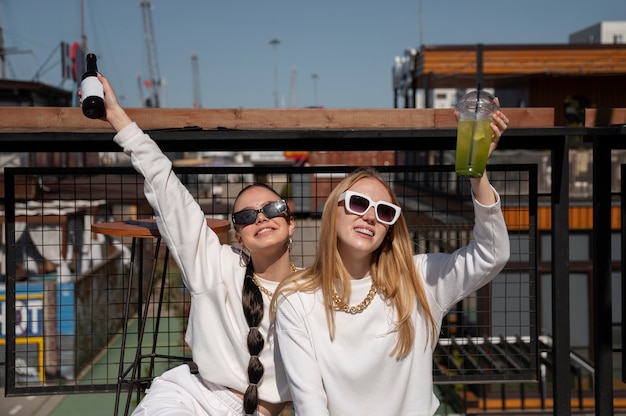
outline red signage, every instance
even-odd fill
[[[75,82],[80,82],[82,75],[84,71],[84,60],[85,62],[84,52],[81,46],[78,42],[74,42],[71,47],[70,55],[72,64],[72,77]]]

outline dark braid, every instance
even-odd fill
[[[254,267],[249,259],[246,271],[242,292],[242,302],[243,310],[249,329],[247,340],[247,345],[250,355],[248,367],[248,375],[249,385],[244,394],[243,401],[243,407],[246,415],[252,415],[257,410],[259,401],[258,394],[258,384],[260,383],[264,373],[264,368],[259,358],[265,342],[263,336],[259,330],[264,313],[264,303],[262,293],[253,280]],[[254,187],[264,188],[271,191],[279,198],[281,198],[280,194],[267,184],[258,182],[244,187],[239,193],[235,199],[235,204],[243,193]],[[289,221],[292,215],[288,209],[287,214],[287,220]],[[235,229],[240,229],[241,226],[235,224]]]
[[[249,332],[247,338],[247,345],[250,355],[248,367],[248,373],[249,385],[243,397],[243,406],[246,415],[252,415],[256,411],[259,402],[257,385],[260,383],[264,373],[264,367],[259,359],[259,355],[264,346],[264,339],[259,329],[264,313],[263,307],[264,305],[262,294],[253,280],[254,269],[251,261],[248,262],[242,292],[242,301],[243,311],[249,327]]]

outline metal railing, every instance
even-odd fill
[[[602,277],[611,274],[610,241],[605,237],[611,233],[610,210],[612,203],[611,184],[611,149],[624,147],[624,128],[555,128],[510,129],[498,148],[504,152],[516,150],[549,152],[549,192],[537,192],[537,203],[551,206],[551,252],[550,276],[551,282],[552,342],[551,346],[553,379],[551,384],[554,414],[571,414],[572,383],[570,335],[569,266],[569,226],[568,219],[570,171],[568,136],[587,137],[593,144],[593,154],[594,240],[594,382],[596,414],[609,414],[607,409],[613,407],[612,341],[604,328],[607,323],[607,292],[610,300],[610,288]],[[165,152],[244,149],[270,151],[277,150],[334,150],[338,151],[373,150],[396,150],[398,165],[386,170],[393,175],[394,183],[408,195],[408,187],[403,186],[414,177],[419,177],[424,188],[441,195],[441,178],[452,176],[446,153],[454,149],[456,131],[451,129],[422,129],[418,130],[300,131],[173,130],[149,132]],[[11,145],[5,150],[18,151],[53,151],[60,147],[82,152],[119,152],[118,148],[110,140],[112,135],[104,133],[26,133],[13,136],[13,140],[0,133],[0,141]],[[504,171],[528,171],[528,166],[497,166],[497,151],[493,158],[494,184],[499,189],[497,169]],[[457,180],[450,180],[450,188],[443,193],[458,199],[465,197],[464,185]],[[305,173],[316,173],[305,168],[281,167],[280,171],[300,178]],[[505,196],[504,205],[527,205],[527,195],[519,193],[516,200]],[[425,158],[433,162],[430,166],[413,166],[413,160],[426,160],[418,156],[426,153],[436,156]],[[533,376],[535,383],[539,380],[539,354],[535,354]],[[474,299],[474,303],[461,308],[462,313],[482,302]],[[529,313],[529,323],[536,323],[536,310]],[[301,221],[314,217],[314,212],[304,212]],[[16,338],[8,324],[7,339]],[[343,168],[323,168],[327,172],[340,172]],[[7,243],[13,229],[7,222]],[[440,247],[453,247],[447,240],[441,242]],[[70,391],[74,386],[63,386],[59,391]],[[16,300],[7,290],[7,302]],[[502,173],[502,183],[507,183],[507,173]],[[254,174],[263,174],[263,170],[258,167]],[[37,176],[45,176],[45,172],[37,172]],[[526,230],[531,230],[534,224],[530,223]],[[302,261],[306,263],[306,256],[302,254]],[[12,191],[7,187],[6,196]],[[16,357],[7,357],[14,362]],[[36,392],[39,387],[29,390]],[[430,240],[430,235],[422,241]],[[233,169],[224,168],[232,173]]]

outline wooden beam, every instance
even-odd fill
[[[626,125],[626,108],[606,108],[602,109],[590,108],[585,108],[585,127],[606,127],[612,125]]]
[[[194,109],[130,108],[126,110],[130,116],[143,130],[195,128],[206,130],[228,129],[239,130],[378,130],[447,128],[457,128],[453,109],[320,109]],[[53,107],[0,107],[0,133],[78,132],[113,132],[109,124],[101,120],[94,120],[84,117],[79,108]],[[510,128],[543,127],[554,127],[554,108],[507,108],[503,110],[511,121]]]
[[[569,48],[555,49],[539,48],[509,49],[495,49],[485,48],[483,52],[483,70],[484,74],[517,76],[524,74],[533,74],[552,73],[578,75],[583,74],[618,74],[622,75],[626,73],[626,48],[622,47],[615,48],[600,48],[596,49],[586,48],[575,49]],[[468,74],[472,75],[476,73],[476,50],[463,48],[464,49],[437,49],[424,51],[418,60],[418,74],[453,75]]]

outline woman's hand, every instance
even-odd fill
[[[509,120],[506,116],[502,111],[498,110],[492,117],[493,122],[490,125],[493,132],[492,140],[489,151],[489,157],[496,148],[502,135],[508,126]],[[499,108],[500,104],[498,99],[496,96],[495,101]]]
[[[98,80],[102,83],[104,91],[104,95],[106,110],[105,118],[114,128],[118,132],[132,122],[132,121],[120,105],[112,87],[107,79],[102,74],[98,73]]]

